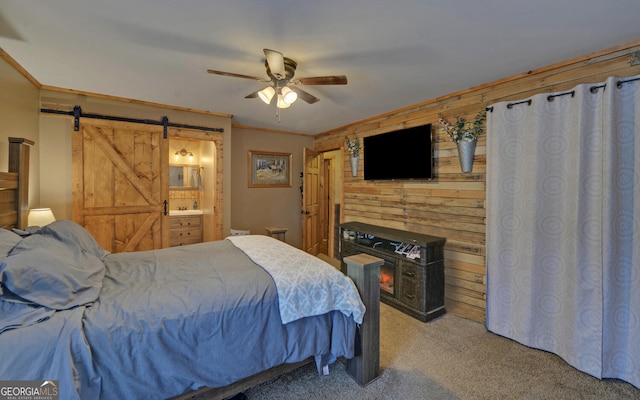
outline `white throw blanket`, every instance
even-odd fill
[[[324,314],[337,309],[347,316],[352,315],[355,322],[361,325],[365,311],[365,307],[352,280],[327,263],[305,252],[271,237],[260,235],[247,235],[243,236],[232,236],[227,238],[257,264],[266,270],[272,277],[277,288],[281,318],[283,324],[305,317]]]

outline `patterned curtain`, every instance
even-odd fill
[[[606,83],[595,85],[580,85],[567,92],[537,95],[525,101],[504,102],[493,105],[487,122],[487,328],[496,333],[516,340],[526,345],[555,353],[580,370],[595,376],[620,378],[640,387],[640,164],[640,118],[640,88],[637,80],[610,78]]]
[[[640,79],[628,82],[610,78],[607,83],[608,96],[604,116],[603,142],[604,152],[604,198],[603,211],[606,217],[603,221],[603,312],[603,377],[620,378],[640,388]]]

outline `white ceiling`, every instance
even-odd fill
[[[0,46],[43,85],[77,90],[233,115],[236,124],[312,134],[318,133],[484,83],[640,39],[640,0],[386,0],[332,0],[306,1],[284,0],[63,0],[47,1],[25,0],[0,0]],[[274,106],[243,97],[266,85],[257,81],[206,74],[207,68],[266,78],[263,48],[275,49],[298,62],[296,77],[347,75],[347,86],[306,86],[302,88],[321,100],[311,105],[299,100],[277,118]]]

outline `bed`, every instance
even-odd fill
[[[57,221],[30,234],[19,235],[7,229],[0,230],[0,380],[56,380],[60,398],[79,399],[167,398],[182,395],[191,398],[217,398],[229,393],[215,388],[237,388],[237,382],[257,382],[255,378],[313,359],[321,372],[338,358],[354,359],[356,332],[363,322],[365,308],[353,281],[322,261],[275,239],[263,235],[238,236],[219,241],[145,252],[111,254],[102,249],[86,230],[71,221]],[[23,227],[20,216],[25,200],[16,195],[16,203],[0,202],[0,218],[5,228]],[[10,173],[0,173],[0,186],[20,193],[20,173],[12,171],[10,155]],[[24,160],[12,164],[25,165]]]

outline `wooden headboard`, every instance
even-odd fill
[[[24,229],[27,225],[27,220],[29,208],[28,202],[29,162],[30,147],[35,143],[29,139],[9,137],[9,161],[8,172],[0,172],[0,228],[8,229],[13,228]]]

